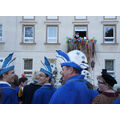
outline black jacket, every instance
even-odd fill
[[[30,84],[25,86],[23,90],[23,104],[31,104],[32,103],[32,99],[35,91],[42,86],[43,85],[41,85],[36,81],[32,82],[34,83],[30,83]]]

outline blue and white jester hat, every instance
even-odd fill
[[[73,50],[68,53],[67,54],[60,50],[56,50],[56,52],[57,52],[59,56],[56,57],[63,59],[62,60],[65,62],[61,63],[61,67],[66,66],[72,67],[77,69],[81,71],[89,67],[87,63],[87,59],[84,53],[78,50]]]
[[[40,71],[46,74],[50,77],[50,80],[52,80],[52,74],[53,76],[52,71],[52,69],[50,63],[46,57],[44,57],[44,64],[41,60],[42,65],[43,63],[44,68],[41,68]]]
[[[8,55],[5,59],[3,63],[1,68],[0,69],[0,76],[5,73],[13,69],[14,69],[14,65],[11,65],[11,64],[15,59],[16,58],[12,59],[13,53],[12,53]]]

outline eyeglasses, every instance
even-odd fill
[[[44,75],[38,75],[41,77],[47,77]]]
[[[99,84],[105,84],[105,82],[102,82],[98,81]]]

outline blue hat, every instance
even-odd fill
[[[89,67],[87,63],[87,59],[85,55],[85,54],[78,50],[73,50],[68,53],[67,54],[60,50],[56,50],[56,52],[57,52],[59,56],[56,56],[62,59],[63,61],[63,63],[61,63],[61,67],[66,66],[72,67],[77,69],[81,71]]]
[[[46,74],[50,77],[50,80],[52,80],[52,74],[53,76],[52,72],[52,69],[50,63],[46,57],[44,57],[44,64],[41,60],[42,65],[43,63],[44,68],[41,68],[40,71],[45,73]]]
[[[12,60],[13,53],[12,53],[7,56],[9,57],[6,57],[3,63],[1,68],[0,69],[0,76],[5,73],[13,69],[14,69],[14,65],[10,65],[10,63],[12,63],[15,59],[15,58]]]

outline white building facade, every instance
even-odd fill
[[[58,71],[61,71],[59,63],[56,58],[56,49],[60,49],[64,51],[64,52],[68,52],[67,51],[66,37],[70,37],[72,38],[75,33],[78,32],[83,37],[88,36],[89,38],[93,38],[93,37],[97,40],[96,45],[96,54],[94,60],[95,64],[93,69],[89,69],[92,74],[92,78],[94,79],[93,83],[97,86],[97,82],[96,77],[101,74],[102,69],[106,68],[110,74],[112,74],[116,79],[118,83],[117,86],[120,86],[120,69],[119,71],[120,60],[120,16],[0,16],[0,61],[2,64],[2,61],[9,53],[14,52],[14,56],[16,57],[15,66],[15,71],[19,76],[23,73],[26,73],[29,77],[35,71],[39,71],[41,64],[41,60],[43,61],[44,60],[44,56],[48,57],[52,63],[56,64],[57,68],[58,66]]]

